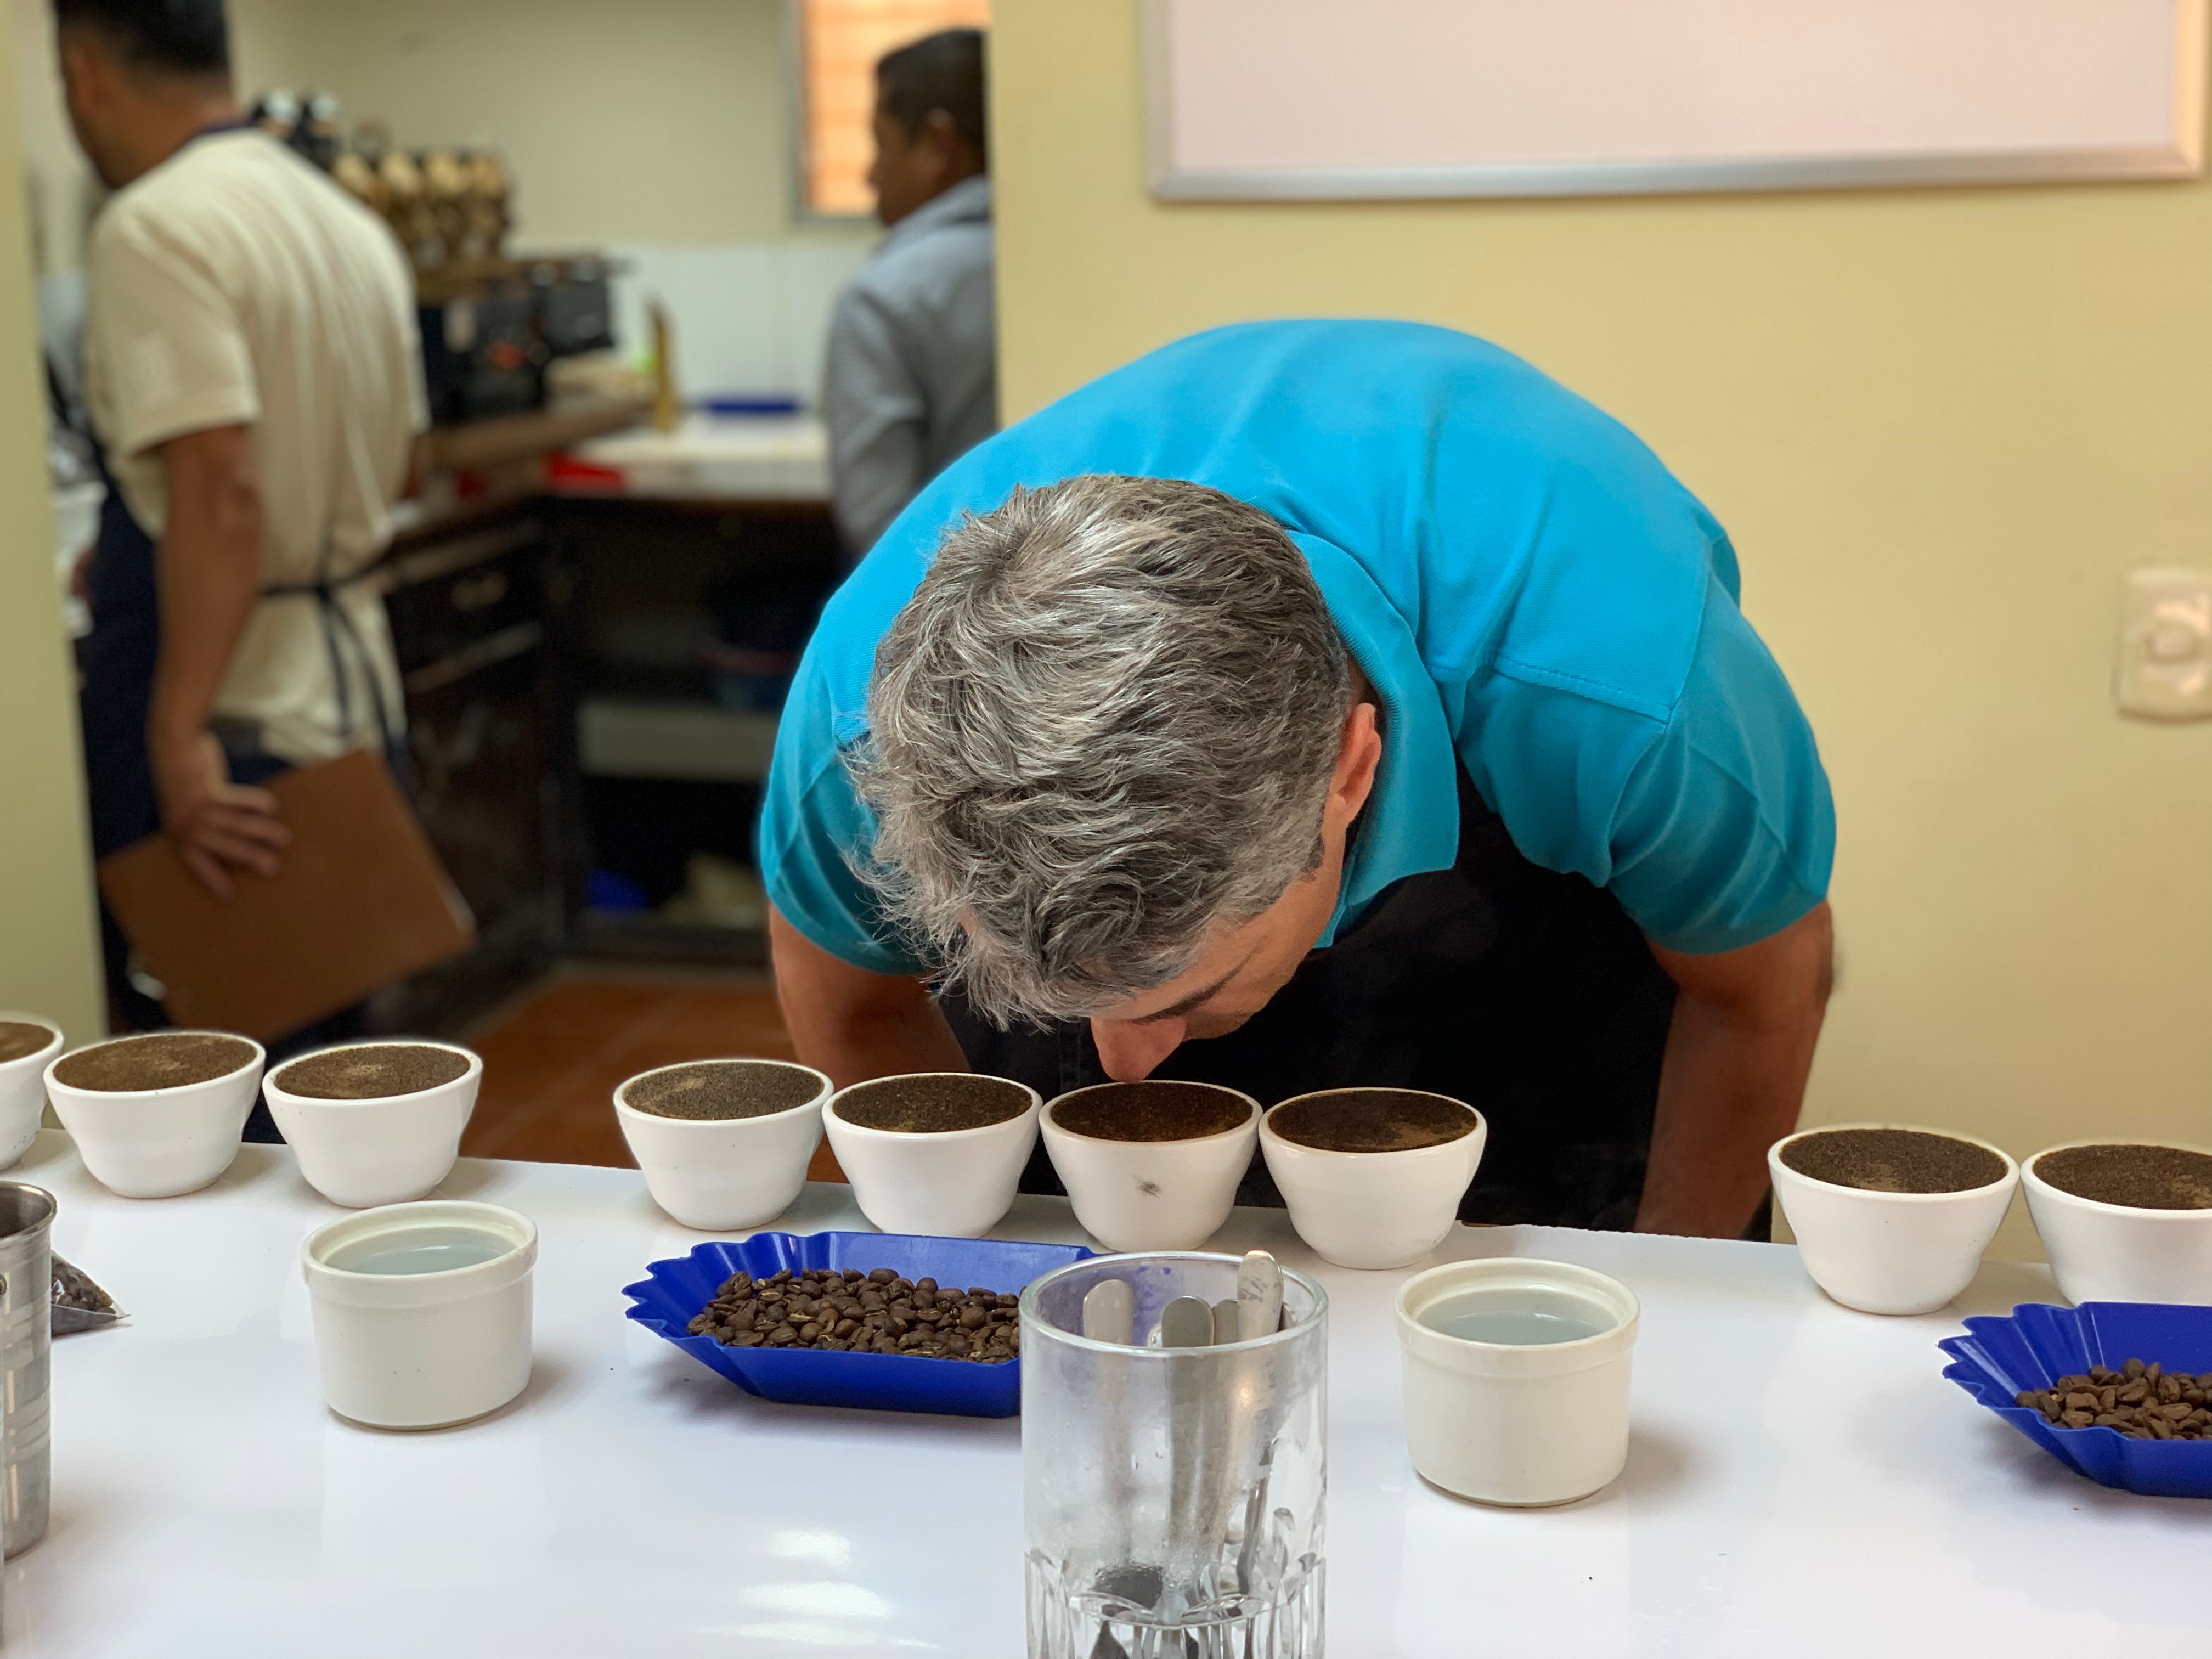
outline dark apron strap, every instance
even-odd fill
[[[374,659],[355,622],[338,601],[338,593],[370,580],[374,567],[333,581],[325,576],[312,583],[270,585],[259,590],[260,599],[310,597],[315,600],[337,700],[340,737],[348,739],[354,734],[354,719],[345,659],[349,654],[359,667],[367,688],[381,751],[389,757],[397,753],[393,720],[386,707]],[[326,550],[323,562],[326,569],[330,556]]]
[[[1395,883],[1329,950],[1312,953],[1285,989],[1238,1032],[1182,1046],[1156,1074],[1237,1086],[1267,1105],[1308,1090],[1365,1085],[1425,1088],[1470,1102],[1490,1120],[1490,1144],[1462,1212],[1469,1220],[1626,1228],[1632,1224],[1640,1192],[1674,988],[1615,899],[1581,878],[1544,870],[1525,860],[1462,772],[1460,781],[1462,840],[1455,868]],[[1054,1094],[1104,1079],[1086,1024],[1001,1033],[978,1019],[955,993],[939,1001],[972,1066]],[[1256,1158],[1240,1201],[1279,1202]],[[1024,1181],[1028,1190],[1059,1190],[1041,1151]]]

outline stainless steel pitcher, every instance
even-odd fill
[[[49,1396],[51,1328],[50,1231],[58,1204],[51,1194],[28,1183],[0,1181],[0,1393],[4,1398],[4,1420],[0,1420],[0,1530],[6,1556],[13,1557],[40,1541],[47,1528],[50,1496]]]

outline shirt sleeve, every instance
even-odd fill
[[[882,297],[858,280],[842,293],[834,313],[824,378],[823,412],[830,442],[834,513],[841,532],[855,553],[865,553],[926,482],[927,397],[920,379],[901,349],[896,319]]]
[[[1479,739],[1461,748],[1471,775],[1523,856],[1542,867],[1580,875],[1613,893],[1631,918],[1659,946],[1691,954],[1719,953],[1765,939],[1802,917],[1826,897],[1836,835],[1832,800],[1810,727],[1782,673],[1717,574],[1709,575],[1696,643],[1680,697],[1672,710],[1637,711],[1565,686],[1504,676],[1486,697]]]
[[[100,340],[106,375],[103,440],[118,456],[133,457],[185,433],[257,421],[262,410],[245,331],[229,297],[199,261],[131,219],[106,227],[96,241],[88,283],[91,325]]]
[[[1678,708],[1633,767],[1620,796],[1609,835],[1610,888],[1646,933],[1662,947],[1695,955],[1723,952],[1766,939],[1802,917],[1826,896],[1836,840],[1832,797],[1810,726],[1781,670],[1717,578],[1710,581],[1697,653]]]
[[[878,906],[857,867],[874,842],[875,822],[856,792],[840,751],[841,735],[817,657],[820,632],[803,659],[779,725],[769,772],[763,790],[756,854],[766,892],[780,915],[817,947],[853,965],[878,974],[919,975],[925,969],[882,921]],[[858,725],[843,740],[857,740]]]

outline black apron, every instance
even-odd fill
[[[1405,878],[1387,889],[1329,948],[1311,953],[1287,986],[1237,1032],[1181,1045],[1153,1075],[1233,1085],[1267,1105],[1313,1089],[1363,1085],[1404,1086],[1443,1093],[1476,1106],[1489,1121],[1488,1147],[1460,1212],[1467,1221],[1631,1228],[1640,1197],[1674,988],[1617,901],[1581,877],[1544,870],[1522,857],[1462,771],[1459,852],[1452,870]],[[974,1068],[1027,1083],[1046,1097],[1105,1080],[1087,1023],[1001,1032],[979,1019],[954,991],[939,1002]],[[1238,1196],[1242,1204],[1282,1202],[1256,1156]],[[1023,1179],[1024,1191],[1061,1191],[1041,1146]]]

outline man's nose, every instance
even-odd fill
[[[1142,1081],[1181,1044],[1186,1034],[1186,1022],[1180,1018],[1144,1023],[1096,1019],[1090,1022],[1106,1076],[1118,1082]]]

